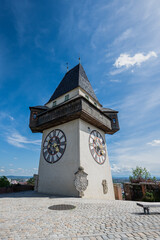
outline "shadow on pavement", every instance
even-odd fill
[[[0,199],[3,198],[42,198],[40,197],[45,198],[54,198],[52,199],[59,198],[72,198],[74,197],[62,196],[57,196],[49,194],[37,193],[39,192],[31,191],[25,191],[21,192],[17,192],[9,193],[0,194]]]
[[[151,212],[148,214],[142,213],[144,212],[138,213],[134,213],[136,212],[130,214],[137,215],[149,216],[152,215],[160,215],[160,212]]]

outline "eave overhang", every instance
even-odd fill
[[[112,134],[118,130],[113,130],[112,127],[111,119],[105,115],[102,111],[93,105],[87,100],[82,96],[78,96],[62,104],[52,108],[45,110],[44,110],[39,113],[38,114],[36,119],[32,119],[32,117],[30,117],[30,125],[29,125],[32,132],[42,132],[46,129],[74,120],[79,118],[93,125],[102,130],[106,133],[108,134]],[[30,107],[31,113],[35,110],[35,107]]]

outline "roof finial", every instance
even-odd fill
[[[80,55],[79,57],[79,65],[80,63]]]
[[[67,73],[68,71],[68,62],[66,63],[67,67]]]

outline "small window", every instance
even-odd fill
[[[116,120],[117,119],[113,118],[113,122],[115,125],[116,121]]]
[[[98,103],[94,102],[94,105],[97,106],[97,104]]]
[[[56,106],[56,101],[53,102],[53,107]]]
[[[86,99],[90,100],[89,99],[89,96],[87,95],[85,95]]]
[[[69,94],[65,96],[65,100],[66,102],[69,98]]]
[[[37,118],[37,112],[33,112],[32,115],[32,120],[36,120]]]
[[[37,114],[35,112],[33,115],[33,116],[34,121],[37,117]]]

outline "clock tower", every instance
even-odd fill
[[[105,138],[105,134],[113,134],[119,130],[118,116],[117,115],[118,112],[109,108],[103,108],[96,96],[84,70],[80,63],[68,72],[67,72],[49,100],[44,106],[40,106],[30,107],[30,128],[34,133],[39,132],[43,132],[39,167],[37,179],[37,192],[54,194],[54,195],[79,197],[89,198],[114,199],[114,194],[113,185]]]

